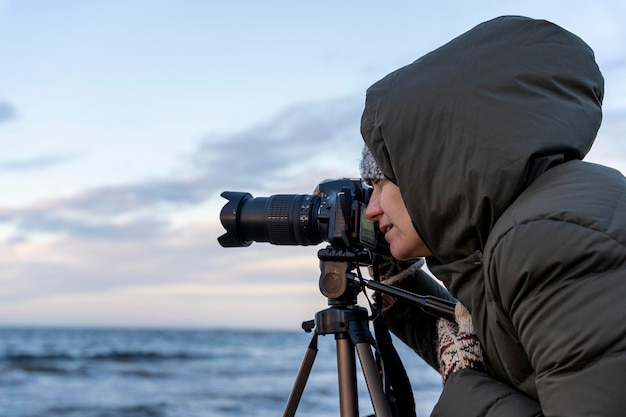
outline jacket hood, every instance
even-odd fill
[[[595,62],[593,51],[578,37],[550,22],[515,16],[504,16],[483,23],[412,63],[389,74],[368,88],[360,132],[384,175],[398,185],[416,229],[433,254],[437,264],[453,263],[482,250],[491,229],[501,214],[524,189],[545,171],[570,159],[582,159],[590,149],[601,123],[601,105],[603,94],[603,78]]]

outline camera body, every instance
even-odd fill
[[[217,238],[222,247],[237,247],[248,246],[253,242],[267,242],[278,245],[316,245],[324,241],[337,248],[372,249],[379,244],[377,224],[365,218],[365,209],[373,190],[359,179],[344,178],[324,181],[317,186],[313,195],[277,195],[253,198],[249,193],[225,191],[220,195],[228,200],[220,214],[220,220],[227,233]]]

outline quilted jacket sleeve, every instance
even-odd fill
[[[500,382],[485,373],[471,369],[465,369],[450,375],[444,387],[439,400],[432,413],[432,417],[464,417],[473,416],[496,417],[538,417],[543,415],[539,403],[509,385]]]
[[[573,220],[567,222],[562,214],[557,218],[530,221],[513,227],[496,245],[488,264],[488,282],[495,301],[501,305],[502,320],[506,320],[525,352],[535,373],[535,383],[538,397],[545,416],[556,416],[624,415],[626,408],[626,319],[626,248],[623,241],[607,231],[611,227],[609,219],[604,226],[599,221],[583,223]],[[541,249],[537,250],[537,242],[541,242]],[[504,358],[508,352],[500,352]]]

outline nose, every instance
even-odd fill
[[[376,186],[371,195],[370,199],[366,208],[365,213],[366,218],[372,221],[377,221],[379,217],[383,214],[382,210],[380,206],[380,192]]]

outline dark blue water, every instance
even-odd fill
[[[279,331],[86,329],[48,328],[0,328],[0,417],[260,417],[281,416],[311,336],[300,330],[291,332]],[[319,350],[296,416],[339,415],[334,336],[321,336],[319,342]],[[418,415],[428,415],[438,397],[441,387],[440,377],[404,346],[396,342],[411,378],[418,405]],[[360,414],[365,415],[373,410],[359,369],[358,375]]]

